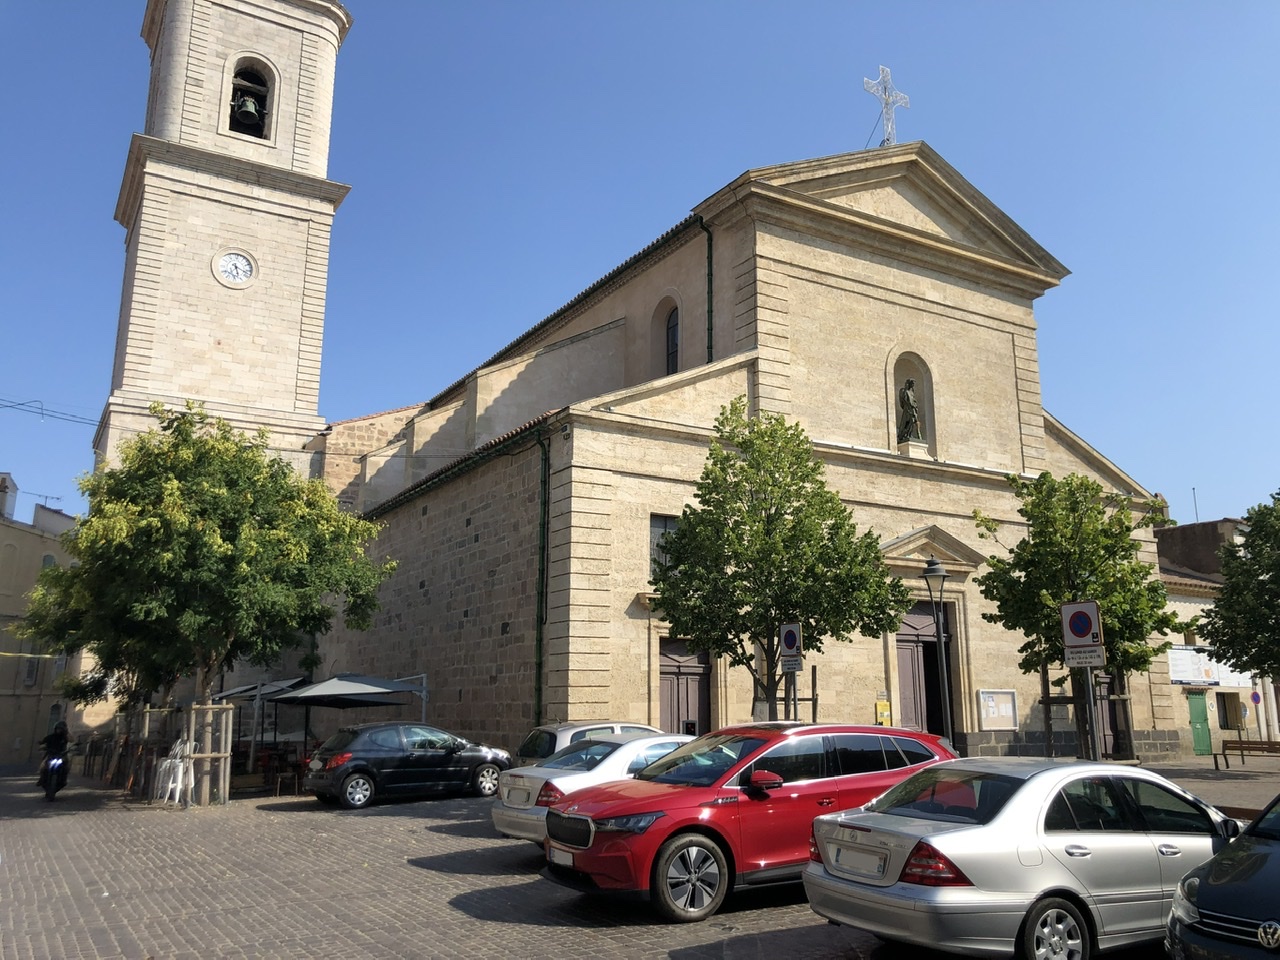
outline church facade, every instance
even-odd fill
[[[654,608],[648,571],[658,540],[693,497],[720,408],[742,395],[752,412],[779,413],[803,426],[860,529],[875,531],[890,569],[910,585],[917,602],[896,634],[831,644],[799,676],[800,716],[949,730],[966,753],[1075,752],[1066,709],[1057,706],[1046,729],[1039,679],[1017,671],[1019,637],[981,619],[991,610],[973,583],[992,545],[977,538],[975,508],[1017,529],[1020,519],[1006,476],[1081,473],[1138,500],[1151,493],[1042,408],[1034,305],[1068,270],[922,141],[750,170],[713,192],[671,229],[424,404],[326,425],[316,411],[329,231],[346,188],[326,179],[328,128],[336,55],[351,17],[331,0],[262,0],[253,14],[209,0],[149,0],[143,24],[154,72],[146,131],[133,141],[117,216],[127,231],[128,257],[113,386],[96,445],[104,459],[127,432],[143,428],[146,402],[198,400],[242,429],[263,426],[301,469],[324,477],[341,501],[384,525],[370,551],[399,560],[370,632],[334,631],[318,640],[326,672],[353,671],[392,677],[428,674],[431,721],[465,735],[513,746],[538,721],[619,718],[699,733],[761,713],[746,673],[689,653]],[[1135,748],[1143,757],[1180,752],[1186,714],[1161,663],[1127,688]],[[922,570],[931,558],[949,571],[941,604],[945,643],[939,644]],[[1143,533],[1142,558],[1155,564],[1155,541]]]
[[[990,609],[973,582],[991,545],[976,537],[974,508],[1016,527],[1020,521],[1006,475],[1087,473],[1111,490],[1147,499],[1148,491],[1042,409],[1033,303],[1067,271],[925,143],[911,143],[748,171],[696,206],[689,217],[409,416],[388,443],[363,455],[359,475],[333,484],[385,527],[373,550],[399,559],[375,628],[365,635],[338,631],[321,641],[331,666],[386,675],[429,674],[437,721],[500,742],[511,742],[536,721],[619,717],[700,732],[759,713],[747,674],[690,656],[650,603],[649,567],[656,541],[691,500],[720,408],[743,395],[752,411],[782,414],[802,424],[859,527],[876,532],[891,570],[911,585],[919,603],[896,635],[829,644],[807,661],[798,684],[806,718],[875,722],[877,701],[888,700],[893,722],[942,731],[946,709],[959,746],[969,752],[1044,752],[1045,734],[1038,679],[1016,669],[1018,637],[981,619]],[[1176,752],[1164,731],[1174,712],[1172,691],[1155,675],[1132,679],[1130,705],[1140,753]],[[945,564],[945,664],[940,658],[922,570],[931,557]],[[352,449],[345,435],[368,424],[334,425],[314,446]],[[900,394],[911,383],[919,428],[902,432]],[[1057,750],[1075,750],[1064,713],[1056,723]],[[1155,562],[1154,543],[1145,541],[1143,558]]]

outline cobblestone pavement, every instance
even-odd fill
[[[0,778],[0,960],[193,960],[207,958],[640,958],[772,960],[776,957],[857,960],[917,960],[931,952],[890,947],[854,930],[830,926],[810,911],[800,884],[736,895],[719,914],[700,924],[672,925],[658,921],[647,907],[582,896],[539,878],[543,855],[533,844],[500,838],[492,828],[486,799],[453,797],[380,805],[359,813],[323,806],[309,796],[238,798],[224,806],[187,810],[138,803],[75,775],[54,803],[45,802],[30,776]],[[1110,955],[1118,960],[1159,960],[1164,952],[1158,946]]]

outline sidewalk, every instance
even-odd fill
[[[1243,819],[1250,819],[1280,793],[1280,758],[1249,756],[1242,763],[1237,755],[1230,758],[1230,769],[1214,770],[1213,755],[1190,757],[1175,761],[1143,763],[1139,765],[1157,772],[1233,816]]]

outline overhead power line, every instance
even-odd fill
[[[66,412],[53,410],[45,407],[42,401],[38,400],[18,401],[0,397],[0,409],[8,409],[26,413],[37,414],[43,419],[51,419],[92,426],[97,426],[98,420]]]

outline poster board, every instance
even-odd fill
[[[1175,645],[1168,650],[1170,683],[1175,685],[1252,687],[1252,679],[1249,675],[1240,673],[1212,658],[1212,647],[1183,645]]]
[[[1016,693],[1012,688],[1003,690],[978,690],[978,709],[979,729],[983,731],[1018,730],[1018,717]]]

